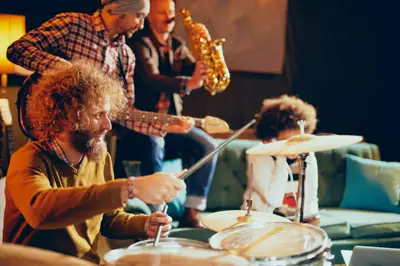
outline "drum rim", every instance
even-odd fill
[[[255,223],[238,226],[215,234],[211,237],[209,241],[211,248],[219,250],[225,250],[224,248],[215,248],[215,239],[225,234],[227,235],[235,231],[239,231],[245,228],[255,228],[260,227],[266,224],[272,224],[290,226],[296,226],[303,227],[314,230],[321,235],[323,239],[322,243],[315,248],[309,251],[298,254],[287,256],[273,257],[257,258],[253,256],[244,256],[252,260],[260,262],[272,262],[281,263],[278,265],[291,265],[299,263],[310,260],[317,257],[319,254],[323,255],[324,251],[330,248],[331,242],[326,232],[318,227],[307,224],[299,223],[275,222],[263,222],[261,223]],[[226,250],[228,252],[230,251]]]
[[[227,250],[219,250],[202,247],[163,247],[141,246],[135,246],[130,249],[128,248],[120,248],[111,250],[106,253],[103,258],[107,256],[107,254],[113,251],[116,252],[123,251],[124,254],[118,258],[114,260],[105,260],[106,263],[113,263],[121,258],[126,255],[130,255],[139,254],[143,252],[140,251],[144,251],[143,253],[146,253],[146,251],[154,252],[154,254],[163,254],[165,251],[165,254],[178,254],[178,256],[183,256],[184,253],[178,251],[189,251],[212,252],[216,254],[222,253],[232,257],[242,262],[247,266],[249,266],[251,262],[249,258],[242,256],[236,255],[226,251]],[[158,253],[159,250],[162,253]],[[171,250],[171,253],[167,252]]]
[[[179,240],[183,240],[187,243],[193,243],[197,249],[198,245],[199,246],[206,248],[209,248],[209,244],[207,242],[203,242],[203,241],[185,238],[173,237],[169,237],[167,238],[160,238],[159,243],[163,243],[163,242],[167,243],[168,242],[173,242],[174,240],[178,240],[176,241],[175,242],[179,244]],[[148,239],[142,240],[131,245],[127,247],[127,249],[135,247],[142,247],[146,246],[142,244],[144,244],[154,242],[154,238],[150,238],[152,239]],[[171,240],[173,240],[172,241],[168,241]],[[168,248],[170,247],[165,247]]]

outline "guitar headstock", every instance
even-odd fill
[[[203,130],[209,134],[221,133],[225,133],[230,132],[230,128],[228,123],[225,121],[219,118],[210,116],[206,116],[203,120],[202,118],[202,124],[201,126]]]
[[[12,124],[12,116],[10,110],[9,103],[8,99],[4,98],[0,98],[0,113],[2,121],[3,121],[6,126],[11,126]]]

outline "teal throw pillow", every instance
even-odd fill
[[[341,208],[370,210],[397,213],[400,213],[400,162],[387,162],[368,159],[352,155],[346,155],[345,159],[346,161],[346,183],[344,195],[340,206]]]

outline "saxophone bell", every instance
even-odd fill
[[[186,9],[181,9],[181,14],[183,17],[183,22],[188,34],[188,40],[193,54],[196,59],[205,61],[208,67],[207,72],[207,78],[203,87],[212,95],[222,92],[227,88],[230,83],[230,73],[225,61],[223,53],[222,45],[225,39],[212,40],[207,28],[202,23],[194,23],[192,20],[190,11]]]

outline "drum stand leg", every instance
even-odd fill
[[[300,171],[299,175],[298,188],[296,200],[296,209],[294,221],[300,223],[298,222],[302,223],[304,219],[304,201],[305,195],[304,191],[305,191],[306,170],[307,165],[306,160],[308,156],[308,152],[304,154],[300,154],[299,156],[300,160],[300,166],[299,164]]]

